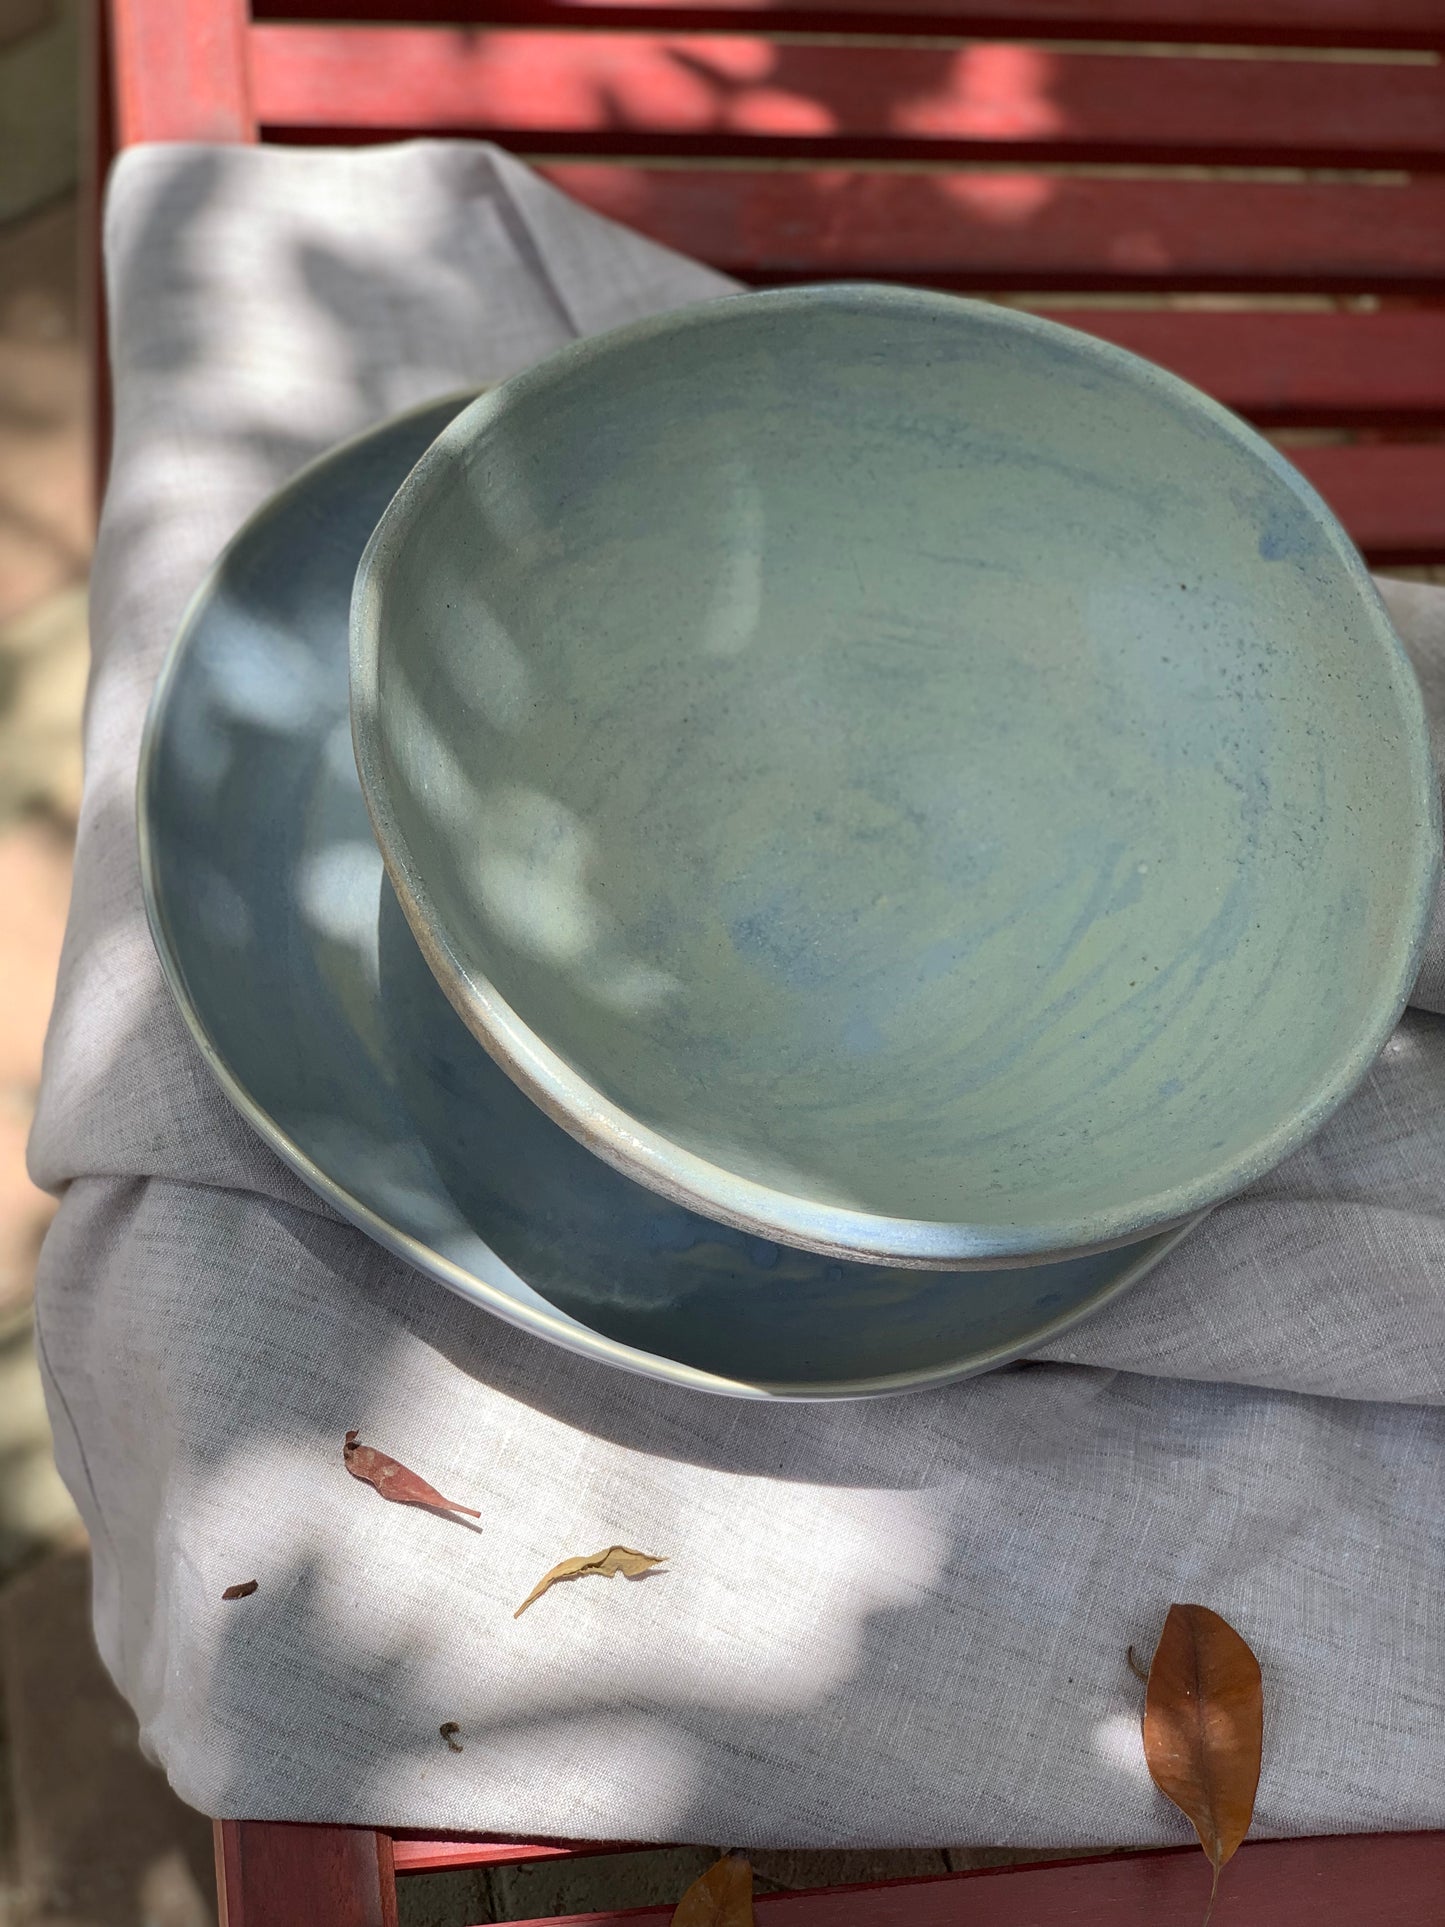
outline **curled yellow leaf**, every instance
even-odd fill
[[[520,1617],[522,1613],[554,1584],[592,1574],[609,1578],[620,1574],[629,1578],[638,1577],[665,1562],[666,1556],[650,1555],[624,1546],[612,1546],[594,1554],[566,1559],[548,1571],[515,1611],[514,1618]]]

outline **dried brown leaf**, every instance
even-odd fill
[[[738,1855],[727,1855],[715,1863],[687,1889],[672,1917],[672,1927],[754,1927],[753,1880],[750,1862]]]
[[[440,1725],[439,1732],[449,1749],[455,1753],[462,1753],[464,1749],[457,1738],[460,1731],[459,1723],[453,1721],[447,1721]]]
[[[621,1546],[612,1546],[594,1554],[565,1559],[546,1573],[516,1610],[514,1618],[519,1617],[536,1600],[558,1582],[593,1574],[610,1578],[618,1574],[631,1578],[638,1577],[665,1562],[666,1556],[651,1555]]]
[[[1143,1725],[1144,1755],[1156,1787],[1190,1819],[1214,1870],[1205,1927],[1213,1910],[1221,1870],[1244,1840],[1251,1823],[1261,1763],[1263,1722],[1262,1681],[1258,1661],[1246,1641],[1221,1617],[1202,1605],[1171,1605],[1149,1672]]]
[[[399,1503],[419,1505],[463,1514],[476,1520],[481,1516],[479,1511],[446,1498],[416,1474],[394,1459],[374,1448],[360,1445],[358,1431],[347,1431],[343,1451],[345,1463],[351,1475],[373,1486],[384,1498]]]
[[[229,1601],[247,1597],[255,1593],[258,1589],[259,1582],[254,1579],[248,1581],[235,1584],[226,1588],[221,1595],[222,1601]]]

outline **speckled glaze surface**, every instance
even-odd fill
[[[247,1119],[315,1190],[376,1239],[480,1305],[580,1354],[682,1384],[744,1396],[853,1397],[919,1388],[995,1366],[1062,1330],[1140,1276],[1175,1241],[1171,1235],[1070,1262],[965,1276],[835,1262],[707,1222],[616,1173],[549,1121],[478,1047],[435,984],[384,877],[352,763],[347,714],[346,623],[355,563],[380,511],[417,456],[461,404],[438,404],[380,429],[305,472],[241,533],[195,601],[158,688],[144,747],[139,798],[143,873],[157,949],[182,1012],[219,1082]]]
[[[548,1111],[616,1167],[712,1216],[804,1247],[907,1265],[974,1266],[1096,1248],[1178,1219],[1236,1190],[1312,1133],[1361,1075],[1399,1015],[1433,896],[1440,832],[1419,690],[1358,557],[1309,486],[1249,428],[1180,382],[1122,352],[1019,312],[895,288],[836,287],[730,298],[582,343],[479,400],[430,449],[386,512],[361,564],[353,607],[353,720],[361,778],[393,884],[441,984],[479,1039]]]

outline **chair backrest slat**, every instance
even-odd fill
[[[1253,46],[1422,49],[1445,48],[1445,0],[414,0],[254,0],[256,19],[441,21],[542,26],[749,29],[769,33],[852,33],[1201,43]]]
[[[1244,310],[1229,312],[1173,307],[1050,307],[1051,318],[1099,335],[1172,370],[1261,426],[1277,428],[1445,427],[1445,309],[1386,309],[1374,312]]]
[[[702,169],[587,161],[543,165],[542,171],[572,197],[676,249],[691,252],[747,280],[770,283],[859,274],[966,290],[1144,292],[1179,290],[1256,292],[1389,290],[1407,295],[1445,292],[1445,183],[1431,180],[1392,187],[1341,183],[1110,178],[1037,172],[963,173],[885,169]]]
[[[1445,446],[1440,441],[1408,441],[1291,446],[1284,452],[1331,506],[1357,546],[1376,566],[1434,564],[1445,561]]]
[[[267,130],[323,129],[387,135],[402,130],[482,133],[523,152],[949,160],[1419,168],[1445,167],[1445,65],[1106,55],[1011,42],[858,45],[770,40],[761,36],[439,28],[258,25],[250,38],[256,119]]]

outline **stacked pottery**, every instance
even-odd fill
[[[1362,1077],[1404,1006],[1434,895],[1440,834],[1419,691],[1357,554],[1309,486],[1251,430],[1181,382],[1115,348],[1016,311],[892,288],[834,287],[718,300],[580,344],[472,402],[410,416],[326,458],[237,540],[181,638],[153,717],[143,796],[152,920],[180,1002],[233,1096],[304,1176],[370,1232],[488,1307],[575,1350],[706,1389],[767,1396],[851,1396],[940,1383],[1031,1350],[1141,1275],[1206,1211],[1305,1142]],[[240,782],[296,783],[308,749],[319,775],[269,861],[229,856],[224,885],[286,965],[297,1034],[264,1061],[218,1013],[258,963],[181,906],[243,800],[198,784],[187,745],[226,738]],[[231,698],[238,649],[278,648],[267,581],[291,581],[287,638],[313,710],[281,743]],[[346,751],[345,590],[363,545],[350,611],[351,767]]]

